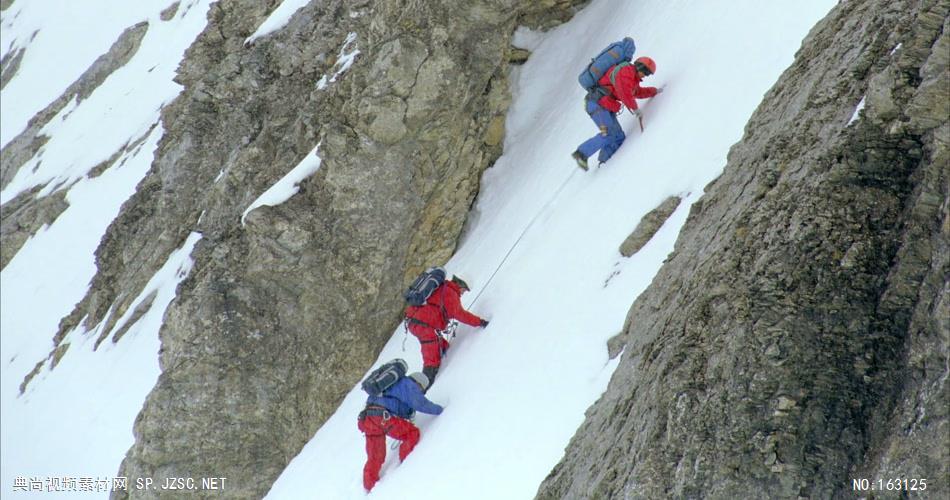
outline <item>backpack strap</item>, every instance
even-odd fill
[[[630,66],[632,64],[629,62],[621,62],[612,67],[609,71],[609,77],[612,87],[616,88],[616,77],[619,70],[626,66]]]
[[[607,88],[599,85],[595,85],[595,86],[591,88],[586,97],[587,100],[597,102],[603,97],[610,95],[610,93]]]
[[[448,323],[448,317],[447,312],[444,305],[444,293],[440,296],[439,305],[440,311],[444,322]]]
[[[588,92],[587,99],[596,101],[605,96],[614,95],[609,89],[601,85],[597,84]],[[609,69],[608,71],[610,82],[612,88],[616,88],[616,75],[622,67],[632,65],[628,62],[620,62]],[[595,81],[599,81],[599,77],[598,79]]]

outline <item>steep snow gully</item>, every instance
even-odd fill
[[[594,0],[569,22],[544,34],[520,28],[515,43],[533,52],[526,64],[511,71],[514,99],[507,121],[504,154],[485,174],[468,230],[446,268],[464,277],[473,288],[462,303],[492,322],[485,331],[461,326],[429,398],[447,408],[440,417],[418,416],[422,442],[403,464],[391,450],[372,498],[531,498],[583,420],[585,410],[602,393],[618,361],[607,356],[606,341],[620,331],[631,303],[650,281],[670,251],[689,207],[725,166],[727,153],[765,92],[789,64],[807,31],[835,4],[833,0],[789,2],[641,2]],[[21,171],[3,193],[5,203],[21,191],[45,184],[68,190],[69,209],[28,241],[2,271],[2,491],[10,492],[17,477],[113,477],[132,440],[132,422],[158,376],[158,328],[176,284],[187,275],[196,234],[153,279],[159,298],[117,345],[94,351],[77,331],[74,346],[55,369],[43,365],[25,395],[19,396],[19,383],[47,353],[58,322],[83,295],[95,270],[93,254],[102,234],[146,171],[162,131],[157,111],[180,91],[171,79],[186,47],[202,29],[209,1],[193,2],[147,33],[137,54],[88,99],[70,104],[45,130],[50,137],[37,171]],[[3,88],[4,145],[88,66],[122,30],[144,19],[156,20],[168,2],[134,2],[114,15],[114,2],[101,1],[102,6],[70,13],[84,21],[82,33],[69,29],[67,21],[20,0],[2,11],[4,57],[26,47],[19,69]],[[636,39],[637,54],[655,58],[659,69],[644,84],[665,87],[663,95],[642,102],[645,129],[642,133],[629,112],[619,116],[628,140],[605,168],[582,173],[569,157],[575,146],[597,131],[582,109],[583,92],[574,77],[593,54],[624,35]],[[271,488],[267,498],[364,498],[360,476],[366,452],[355,421],[366,396],[356,386]],[[642,216],[673,194],[684,200],[651,241],[632,257],[623,258],[617,249]],[[422,368],[417,341],[398,329],[376,363],[402,356],[413,370]],[[91,178],[87,173],[122,143],[145,139],[129,156],[128,169]],[[17,491],[15,497],[44,496],[41,492]],[[83,45],[76,41],[90,33],[100,34]],[[126,99],[125,90],[148,94]]]
[[[807,31],[834,5],[832,1],[763,4],[756,2],[711,3],[594,1],[568,23],[544,34],[520,30],[515,43],[534,51],[528,62],[512,74],[515,97],[508,119],[504,154],[484,176],[469,230],[447,267],[467,280],[473,291],[462,299],[471,310],[492,320],[487,330],[461,327],[429,397],[447,408],[439,417],[417,416],[423,440],[403,464],[391,450],[371,498],[532,498],[539,484],[559,459],[590,404],[602,393],[617,363],[607,357],[606,341],[620,330],[632,301],[648,284],[671,249],[690,206],[724,167],[729,147],[741,137],[744,124],[775,79],[788,66]],[[646,127],[642,133],[629,112],[619,116],[628,140],[604,168],[585,173],[576,167],[568,154],[596,130],[582,109],[583,92],[574,79],[581,66],[606,44],[628,35],[636,38],[637,54],[655,58],[659,69],[644,84],[665,87],[663,95],[641,102]],[[355,425],[366,396],[357,386],[275,483],[267,498],[362,498],[363,438]],[[685,199],[655,237],[633,257],[623,259],[617,249],[642,216],[673,194]],[[417,343],[399,329],[380,355],[377,364],[402,356],[417,370],[422,366]]]

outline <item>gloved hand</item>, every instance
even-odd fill
[[[660,87],[656,89],[656,93],[657,95],[663,92],[664,88],[662,87]]]
[[[481,319],[479,325],[482,328],[488,327],[489,323],[490,322],[484,319]]]
[[[639,119],[642,118],[642,111],[639,108],[631,110],[631,113]]]

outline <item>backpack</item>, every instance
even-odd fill
[[[403,377],[405,376],[408,366],[404,360],[397,358],[380,366],[369,375],[361,384],[363,390],[371,396],[380,396],[383,392],[391,387]]]
[[[591,60],[591,63],[582,71],[578,77],[578,81],[583,88],[589,91],[597,87],[598,82],[609,69],[621,63],[629,63],[635,51],[635,45],[633,39],[627,37],[621,41],[613,43],[607,47]]]
[[[425,304],[428,299],[437,288],[442,285],[445,280],[446,272],[444,268],[440,267],[431,267],[418,276],[404,293],[404,298],[409,305],[418,306]]]

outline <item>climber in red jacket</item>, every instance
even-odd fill
[[[599,133],[578,146],[572,156],[580,168],[588,170],[588,157],[599,151],[598,161],[601,165],[610,159],[625,140],[625,135],[616,117],[623,104],[639,119],[643,117],[636,100],[653,97],[662,92],[662,88],[641,86],[642,79],[656,72],[656,63],[650,57],[640,57],[631,64],[625,63],[616,65],[606,72],[598,81],[598,86],[586,96],[586,111],[599,129]]]
[[[450,320],[454,319],[471,326],[484,327],[488,325],[488,321],[464,309],[460,300],[461,294],[470,289],[460,277],[453,276],[451,280],[447,280],[435,290],[422,306],[409,306],[406,310],[407,329],[420,341],[423,360],[423,372],[432,384],[441,365],[442,356],[449,347],[448,341],[439,333],[447,328]]]

